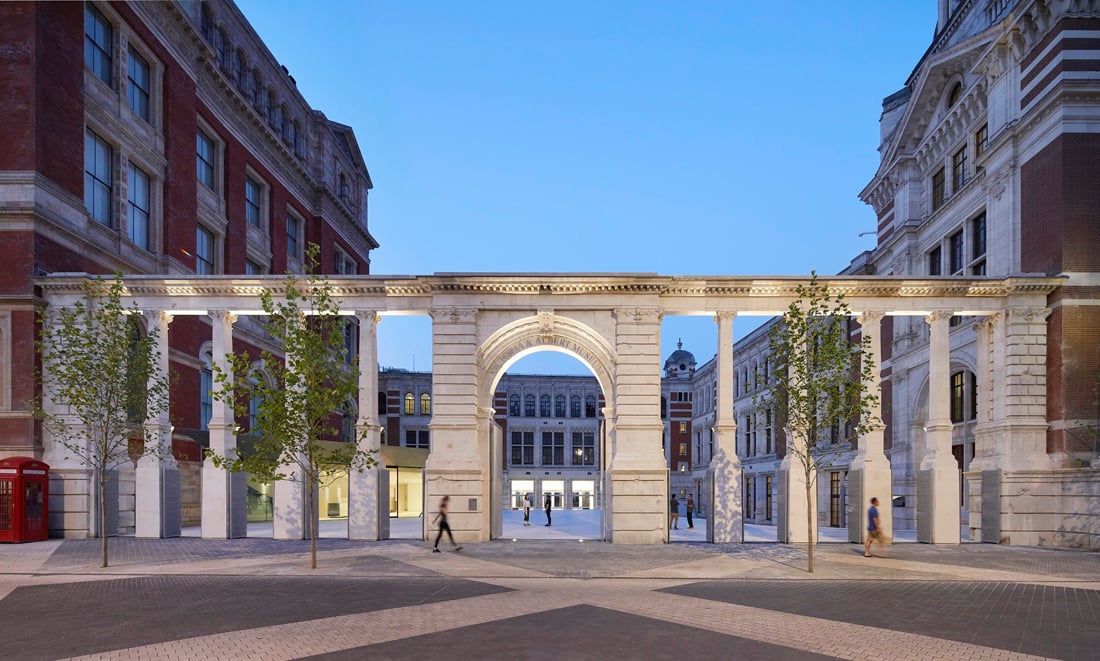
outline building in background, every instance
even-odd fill
[[[303,98],[294,81],[231,1],[211,0],[200,2],[0,2],[0,22],[4,27],[5,53],[0,93],[0,291],[0,456],[27,455],[47,460],[56,475],[81,472],[62,457],[47,456],[28,406],[35,394],[34,367],[35,314],[39,301],[32,278],[58,272],[149,274],[180,276],[280,274],[305,271],[307,244],[320,245],[320,272],[332,274],[369,273],[371,251],[379,246],[369,232],[367,208],[371,179],[351,127],[331,121]],[[198,522],[198,461],[210,413],[210,323],[207,317],[178,317],[169,327],[170,361],[177,379],[172,394],[173,447],[180,461],[184,525]],[[67,482],[64,501],[54,500],[52,534],[86,535],[88,501]],[[234,348],[255,354],[272,347],[258,326],[243,318],[236,323]],[[121,470],[119,532],[133,532],[132,471]],[[263,508],[263,494],[251,493],[250,510]]]
[[[1066,284],[1051,295],[1046,320],[1011,311],[984,320],[957,313],[950,326],[951,365],[949,383],[929,383],[927,369],[928,325],[911,316],[884,320],[883,372],[887,451],[893,468],[895,495],[904,496],[906,505],[894,508],[895,526],[912,529],[919,482],[930,391],[949,396],[953,451],[964,480],[960,519],[975,539],[1016,544],[1100,547],[1100,518],[1086,500],[1100,492],[1097,456],[1098,382],[1100,367],[1100,9],[1096,2],[1041,0],[940,1],[935,37],[902,88],[884,99],[881,120],[880,166],[860,196],[876,212],[878,243],[871,259],[877,275],[923,276],[1037,274],[1067,277]],[[1033,376],[1031,389],[994,402],[988,397],[992,382],[1005,378],[1005,370],[1022,370]],[[1005,346],[1005,328],[1046,324],[1046,346]],[[982,363],[993,366],[986,374],[977,370]]]

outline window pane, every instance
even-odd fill
[[[257,182],[250,178],[246,178],[245,195],[245,216],[249,224],[256,227],[260,227],[260,205],[261,187]]]
[[[200,182],[209,188],[213,189],[214,185],[214,149],[213,140],[202,131],[200,129],[197,134],[197,177]]]
[[[300,259],[299,244],[300,223],[294,216],[288,215],[286,220],[287,240],[287,252],[288,258],[295,259]]]
[[[200,226],[197,228],[196,249],[196,274],[200,275],[211,274],[215,273],[213,256],[214,250],[214,235],[208,230]]]
[[[111,25],[98,9],[86,2],[85,23],[85,54],[86,64],[98,78],[107,84],[111,84],[111,70],[113,30]]]
[[[112,151],[110,146],[92,131],[86,129],[85,142],[85,189],[84,193],[86,209],[93,220],[107,226],[111,226],[111,216],[110,209],[113,180],[111,171]]]
[[[128,189],[128,236],[133,243],[143,249],[148,249],[149,199],[149,176],[131,162],[129,166]]]
[[[127,94],[130,107],[134,112],[144,120],[149,121],[149,65],[131,46],[129,50],[128,71],[128,81]]]

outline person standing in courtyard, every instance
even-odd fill
[[[544,506],[547,522],[544,526],[551,526],[551,513],[552,503],[550,494],[546,494],[544,501]]]
[[[879,513],[877,508],[878,502],[877,498],[873,497],[870,501],[870,506],[868,510],[867,536],[865,544],[865,557],[872,557],[870,550],[873,541],[877,542],[881,553],[884,543],[884,538],[879,519]]]
[[[686,514],[688,526],[689,529],[693,529],[693,514],[695,507],[695,503],[693,498],[693,494],[689,493],[685,505]]]
[[[675,494],[673,494],[670,500],[670,524],[673,529],[678,529],[679,511],[679,502]]]
[[[438,533],[434,543],[433,552],[437,553],[441,552],[438,546],[445,530],[455,551],[460,551],[462,547],[456,544],[448,522],[447,516],[449,504],[449,495],[443,496],[439,506],[439,510],[432,522],[434,525],[438,520],[439,524]]]
[[[524,526],[530,526],[530,514],[532,506],[532,501],[531,494],[527,493],[524,497],[523,504],[524,522]]]

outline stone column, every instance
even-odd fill
[[[736,451],[736,439],[737,425],[733,415],[734,402],[733,381],[733,326],[736,312],[722,311],[715,315],[718,331],[716,362],[717,366],[717,396],[714,429],[715,449],[708,470],[713,488],[707,528],[709,541],[716,543],[739,543],[743,541],[743,494],[742,466]]]
[[[873,421],[864,435],[859,439],[857,452],[850,465],[848,476],[849,505],[852,509],[848,518],[849,542],[864,543],[867,527],[867,511],[872,496],[879,499],[879,518],[882,529],[888,534],[892,535],[891,467],[884,453],[884,428],[880,398],[868,413]],[[884,314],[879,311],[865,311],[858,318],[862,337],[869,341],[868,355],[874,367],[866,385],[868,393],[881,397],[881,341],[879,335]]]
[[[208,459],[204,459],[202,469],[202,537],[210,539],[221,539],[243,537],[247,535],[245,504],[245,493],[246,478],[244,474],[234,474],[216,466]],[[208,425],[210,450],[218,455],[231,457],[236,455],[236,427],[233,411],[229,402],[217,398],[212,403],[212,415]],[[227,356],[232,350],[232,325],[237,318],[226,310],[215,310],[208,313],[212,321],[212,364],[228,372],[229,368]]]
[[[952,423],[950,419],[950,353],[948,327],[952,312],[936,311],[925,317],[930,326],[928,404],[928,420],[925,427],[927,452],[921,461],[917,488],[918,508],[917,521],[918,542],[938,544],[960,544],[960,492],[958,464],[952,454]]]
[[[431,309],[433,346],[431,448],[425,467],[425,488],[426,500],[424,507],[425,537],[429,534],[430,521],[438,510],[439,502],[445,494],[450,496],[449,524],[458,542],[488,541],[490,537],[490,513],[487,433],[480,433],[476,383],[477,312],[475,308],[441,307]]]
[[[788,426],[784,428],[787,450],[777,471],[778,508],[777,533],[777,541],[787,543],[808,543],[812,536],[816,542],[817,489],[811,489],[807,500],[807,483],[816,482],[816,472],[810,452],[810,441],[804,434],[800,433]],[[807,523],[807,511],[813,512],[813,523]],[[800,360],[801,356],[796,356],[794,360]]]
[[[666,542],[668,537],[668,503],[669,499],[668,470],[661,448],[663,425],[660,414],[661,378],[660,333],[661,311],[654,306],[614,310],[615,342],[617,361],[613,382],[614,416],[609,474],[611,496],[613,543],[646,544]]]
[[[276,480],[272,485],[273,539],[295,541],[309,538],[310,521],[314,518],[314,513],[307,510],[308,504],[305,488],[307,476],[303,467],[306,463],[304,453],[288,453],[284,448],[283,463],[280,473],[288,475],[288,479]],[[319,496],[318,475],[316,473],[311,481],[314,491],[312,500],[315,508],[318,507]],[[287,353],[284,357],[289,372],[294,369],[295,354]],[[296,444],[301,448],[305,439],[297,439]],[[312,466],[313,470],[319,473],[318,467]]]
[[[147,444],[154,444],[152,451],[142,455],[138,460],[135,473],[136,489],[135,537],[143,538],[178,537],[181,531],[180,480],[178,465],[172,453],[172,428],[169,417],[169,411],[166,406],[155,418],[146,422],[145,437]],[[173,316],[165,311],[155,310],[146,313],[156,334],[157,371],[151,378],[166,378],[169,373],[169,355],[168,328]]]
[[[348,530],[349,540],[379,540],[389,538],[388,473],[380,453],[380,427],[377,408],[378,376],[377,353],[377,326],[381,319],[379,314],[373,310],[355,312],[359,325],[359,389],[357,431],[358,449],[369,452],[377,464],[360,472],[353,469],[349,472]]]

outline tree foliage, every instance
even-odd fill
[[[863,335],[857,340],[850,335],[849,322],[852,313],[842,293],[831,292],[826,284],[819,282],[816,273],[811,273],[810,282],[796,287],[797,296],[779,321],[770,328],[768,362],[757,373],[758,388],[753,396],[756,411],[775,410],[786,434],[786,451],[791,456],[792,471],[801,470],[805,478],[807,507],[808,569],[813,572],[813,542],[816,535],[816,514],[810,507],[819,471],[829,466],[839,454],[854,447],[854,441],[882,422],[876,416],[880,394],[869,388],[876,366],[872,360],[870,337]]]
[[[278,299],[267,288],[259,295],[265,315],[261,324],[281,350],[280,354],[262,350],[258,367],[246,351],[227,355],[228,369],[214,365],[214,399],[230,403],[238,420],[252,419],[249,430],[250,444],[227,457],[208,451],[208,457],[218,466],[234,472],[245,472],[262,481],[298,481],[305,492],[312,567],[316,569],[316,542],[319,514],[316,503],[316,490],[341,469],[362,471],[377,463],[372,454],[357,447],[366,431],[357,431],[353,443],[333,443],[341,434],[340,417],[358,396],[359,367],[357,358],[348,358],[343,337],[348,318],[342,315],[327,278],[316,274],[317,245],[311,244],[307,252],[310,268],[306,283],[289,273],[285,279],[285,295]]]
[[[134,305],[126,309],[122,302],[125,290],[121,274],[109,282],[99,278],[85,282],[86,299],[66,308],[42,310],[39,315],[41,331],[38,347],[41,356],[42,402],[34,407],[36,414],[55,441],[93,473],[98,485],[99,531],[103,567],[108,566],[108,536],[106,528],[106,486],[110,472],[144,453],[153,454],[161,451],[154,429],[145,425],[168,410],[170,384],[168,375],[161,372],[157,345],[159,329],[153,325],[143,334],[138,321],[141,313]]]

